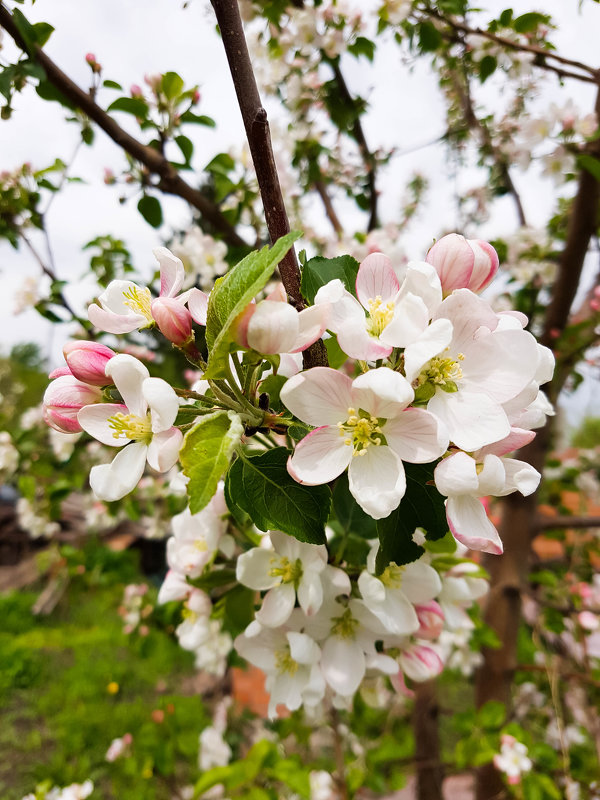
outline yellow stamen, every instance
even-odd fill
[[[107,422],[114,432],[112,437],[116,439],[124,438],[135,441],[141,441],[149,445],[152,438],[152,427],[150,413],[143,417],[132,414],[124,414],[119,412],[108,418]]]
[[[338,422],[337,425],[341,436],[344,436],[344,444],[348,446],[352,446],[354,450],[353,456],[359,456],[364,455],[370,445],[381,445],[383,441],[381,436],[377,436],[377,434],[382,434],[381,421],[377,418],[361,410],[357,416],[355,408],[347,408],[348,417],[345,422]]]
[[[275,659],[276,667],[279,673],[283,673],[286,672],[292,676],[297,672],[299,665],[291,656],[289,649],[278,651],[275,654]]]
[[[148,288],[141,288],[133,285],[123,292],[124,304],[135,312],[141,314],[147,319],[149,324],[155,323],[151,311],[151,294]]]
[[[394,312],[394,303],[390,301],[384,304],[380,295],[375,297],[377,298],[368,300],[369,312],[369,318],[367,322],[367,330],[370,335],[374,337],[378,337],[392,320]]]
[[[274,557],[269,561],[273,565],[269,570],[269,577],[281,577],[281,583],[293,583],[296,587],[302,578],[303,570],[301,559],[296,559],[293,563],[286,557],[278,558]]]
[[[346,609],[342,615],[332,620],[334,624],[331,629],[331,634],[336,635],[343,639],[354,638],[356,629],[358,625],[358,621],[352,615],[350,609]]]
[[[395,562],[391,562],[386,568],[383,573],[379,576],[379,580],[386,586],[392,588],[396,588],[400,587],[404,570],[404,566],[398,566]]]

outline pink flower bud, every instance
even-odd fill
[[[433,678],[440,674],[443,669],[443,663],[437,652],[430,647],[425,645],[414,644],[402,651],[399,657],[399,663],[402,670],[408,677],[417,682],[422,682]]]
[[[68,366],[63,366],[55,369],[49,373],[48,377],[52,380],[65,375],[72,375],[72,373]]]
[[[201,99],[201,95],[198,89],[196,89],[193,94],[192,99],[192,104],[196,105],[200,100]]]
[[[189,342],[192,338],[192,318],[190,313],[184,304],[175,299],[167,297],[159,297],[152,302],[151,309],[152,315],[156,322],[160,330],[167,339],[177,346],[182,346]]]
[[[103,180],[106,185],[113,185],[117,182],[113,171],[109,168],[104,167],[104,175]]]
[[[579,612],[578,617],[578,621],[581,627],[589,631],[594,631],[600,629],[600,620],[597,615],[590,611],[585,611]]]
[[[437,639],[442,631],[445,617],[441,607],[437,602],[433,600],[427,603],[415,606],[415,610],[420,624],[420,627],[416,634],[419,638],[430,640]]]
[[[86,62],[91,65],[95,64],[96,62],[96,58],[94,54],[90,52],[88,52],[85,57]]]
[[[74,376],[66,375],[56,379],[50,383],[44,395],[43,402],[43,416],[47,424],[59,431],[67,433],[79,433],[82,429],[77,420],[77,413],[84,406],[101,402],[102,393],[99,388],[89,385],[78,380]]]
[[[598,285],[594,288],[593,292],[594,296],[598,298],[600,298],[600,285]]]
[[[112,382],[105,374],[106,363],[115,355],[114,351],[102,344],[89,341],[72,341],[64,345],[63,353],[68,366],[73,376],[80,381],[95,386],[106,386]]]
[[[479,240],[468,240],[456,233],[452,233],[443,237],[435,243],[426,256],[426,261],[434,266],[440,278],[444,294],[450,294],[454,289],[467,288],[474,292],[480,291],[487,286],[497,272],[499,261],[495,250],[489,243]]]
[[[589,303],[590,307],[593,311],[597,311],[600,310],[600,299],[598,298],[594,298]]]
[[[143,98],[143,92],[142,88],[138,85],[133,83],[130,87],[130,93],[133,98]]]

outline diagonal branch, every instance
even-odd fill
[[[36,46],[29,48],[19,32],[11,14],[0,1],[0,24],[14,40],[16,44],[43,68],[49,82],[75,106],[95,122],[111,139],[131,156],[148,168],[150,172],[159,176],[160,180],[158,187],[163,192],[180,196],[200,212],[203,218],[211,224],[223,237],[228,244],[237,247],[248,248],[248,244],[242,239],[217,206],[210,201],[198,190],[189,185],[163,155],[156,150],[142,143],[129,134],[84,91],[67,76],[42,49]]]
[[[434,9],[426,9],[425,13],[446,24],[455,31],[470,35],[480,36],[509,49],[533,54],[537,57],[534,63],[538,67],[555,72],[562,78],[567,77],[596,84],[600,84],[600,73],[598,69],[576,60],[567,58],[536,45],[517,42],[507,38],[477,27],[473,28],[465,24],[449,18]],[[588,74],[584,75],[561,69],[553,64],[548,63],[548,59]],[[440,33],[448,38],[446,32],[440,31]]]
[[[270,237],[273,243],[289,232],[290,228],[275,163],[266,111],[262,106],[247,47],[237,0],[211,0],[220,30],[248,140],[260,190]],[[292,247],[279,264],[280,274],[291,304],[298,310],[303,310],[304,304],[300,288],[301,275],[294,249]],[[323,342],[319,340],[304,352],[304,367],[327,365],[327,356]]]

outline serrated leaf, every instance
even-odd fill
[[[145,101],[139,98],[127,97],[120,97],[111,103],[106,111],[120,111],[134,115],[137,118],[144,119],[147,115],[148,111],[148,107]]]
[[[377,556],[377,573],[380,574],[391,561],[401,565],[417,560],[424,552],[424,548],[411,541],[416,527],[424,528],[428,540],[437,540],[443,538],[448,530],[444,498],[430,482],[437,462],[429,464],[404,464],[407,485],[406,492],[398,508],[387,517],[377,521],[377,529],[380,542],[380,546]]]
[[[161,89],[162,91],[168,99],[172,99],[178,96],[183,92],[184,86],[184,81],[176,72],[168,72],[163,75],[161,82]]]
[[[362,510],[350,492],[347,474],[343,473],[337,480],[333,492],[333,507],[337,519],[346,533],[353,533],[367,539],[376,538],[377,534],[376,521]]]
[[[150,195],[144,195],[137,204],[137,208],[144,218],[152,227],[156,228],[160,226],[163,220],[161,204],[158,199]]]
[[[218,378],[225,376],[223,370],[226,366],[231,342],[231,329],[236,318],[261,289],[265,286],[280,261],[290,248],[295,240],[301,236],[300,232],[291,232],[277,241],[270,249],[267,245],[261,251],[253,251],[221,278],[217,280],[209,297],[206,328],[206,340],[209,351],[209,358],[204,377]]]
[[[331,492],[327,486],[305,486],[296,482],[287,472],[287,462],[290,452],[285,448],[275,448],[259,455],[241,458],[234,463],[227,476],[228,494],[239,507],[246,511],[259,530],[280,530],[304,542],[315,544],[326,544],[325,529],[331,503]]]
[[[219,481],[229,464],[231,457],[243,434],[244,428],[239,416],[231,411],[219,411],[206,416],[185,435],[183,446],[180,452],[180,459],[183,473],[188,477],[187,491],[190,501],[190,510],[193,515],[203,509],[214,495]]]
[[[310,259],[305,265],[302,271],[301,291],[306,300],[310,303],[314,303],[314,298],[319,288],[332,280],[337,279],[341,280],[345,287],[350,293],[355,294],[355,286],[359,263],[351,256],[345,255],[330,259],[319,256]]]

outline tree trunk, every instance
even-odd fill
[[[416,759],[417,800],[443,800],[443,769],[441,758],[438,721],[439,713],[435,679],[419,684],[416,690],[415,705],[413,715],[413,726],[415,737]]]

